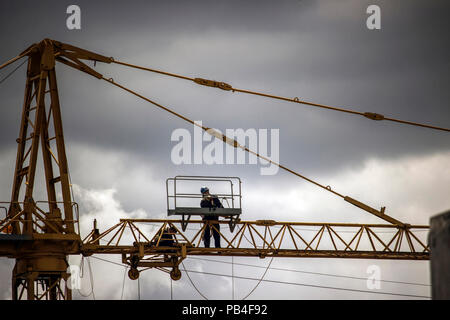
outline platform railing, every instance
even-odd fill
[[[32,223],[34,232],[39,233],[45,232],[46,226],[56,232],[60,231],[52,224],[56,222],[73,223],[76,227],[76,233],[80,235],[79,212],[79,205],[75,202],[71,202],[71,206],[74,213],[75,219],[71,220],[62,219],[64,217],[56,218],[48,217],[50,204],[64,204],[64,201],[42,201],[40,200],[32,202],[32,219],[30,220],[22,218],[25,213],[24,206],[25,202],[20,202],[0,201],[0,209],[5,210],[5,217],[0,220],[0,233],[10,233],[13,223],[17,222],[23,226],[28,222]],[[9,216],[8,213],[12,206],[18,206],[17,213],[13,216]],[[44,208],[46,204],[47,208]]]
[[[242,211],[241,207],[242,203],[242,192],[241,181],[239,177],[211,176],[178,176],[166,179],[167,205],[167,215],[177,215],[182,217],[182,229],[185,230],[189,221],[192,216],[206,216],[211,215],[223,217],[229,220],[231,229],[234,229],[235,223],[238,221]],[[187,185],[179,185],[186,182],[192,182],[206,184],[217,183],[222,183],[222,188],[224,183],[229,184],[229,192],[223,193],[219,193],[211,192],[220,199],[225,201],[224,208],[200,208],[200,204],[193,206],[180,206],[180,199],[203,199],[202,195],[199,193],[186,192]],[[183,190],[180,193],[180,188]],[[173,200],[173,205],[170,201]]]

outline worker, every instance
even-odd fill
[[[176,231],[177,230],[173,227],[169,227],[171,228],[165,228],[161,236],[161,238],[159,242],[159,246],[170,247],[174,246],[175,242],[174,238]]]
[[[208,208],[212,209],[219,208],[224,208],[220,201],[216,195],[210,195],[208,187],[202,187],[200,190],[202,195],[202,199],[200,204],[201,208]],[[204,242],[205,248],[209,248],[210,246],[211,228],[214,239],[216,248],[220,248],[220,232],[219,234],[220,227],[220,223],[209,223],[205,228],[204,236],[203,240]],[[214,221],[218,221],[218,216],[214,215],[203,215],[202,220],[206,222]]]

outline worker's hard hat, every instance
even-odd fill
[[[202,194],[209,191],[209,188],[205,186],[204,186],[202,187],[201,187],[200,191]]]

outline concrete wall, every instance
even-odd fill
[[[430,226],[431,228],[429,236],[429,241],[431,252],[431,272],[432,294],[432,299],[444,300],[450,300],[450,211],[446,212],[430,218]]]

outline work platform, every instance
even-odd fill
[[[237,177],[222,177],[200,176],[178,176],[166,179],[167,203],[167,212],[168,216],[181,216],[181,228],[184,232],[192,216],[198,216],[205,217],[212,216],[221,217],[229,220],[230,231],[233,232],[236,224],[240,220],[240,216],[242,212],[241,203],[242,198],[241,189],[241,180]],[[224,208],[201,208],[200,204],[202,196],[199,190],[203,186],[208,186],[212,195],[217,197],[221,202]]]

